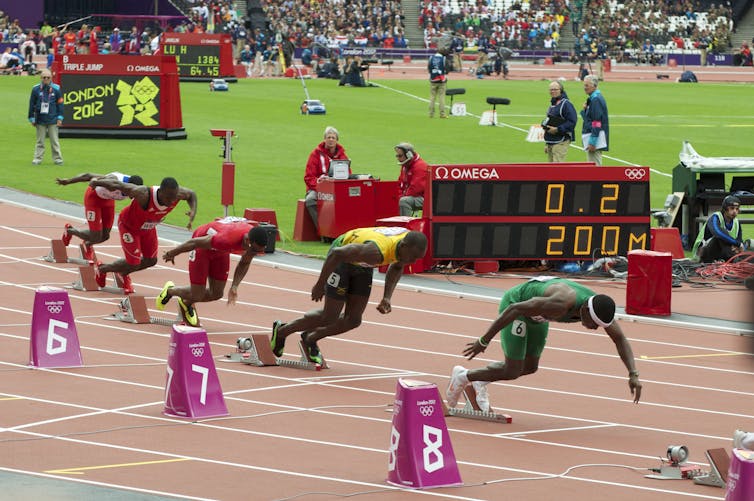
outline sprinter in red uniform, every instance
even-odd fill
[[[166,282],[161,292],[156,299],[156,307],[162,311],[172,296],[176,296],[184,317],[190,325],[198,326],[198,317],[193,303],[214,301],[222,298],[229,273],[230,263],[230,252],[243,253],[236,268],[228,296],[228,305],[235,304],[238,293],[238,287],[246,275],[250,264],[254,256],[264,252],[268,239],[267,231],[259,226],[252,226],[248,220],[234,217],[226,217],[201,226],[193,233],[192,238],[172,249],[163,253],[162,260],[174,264],[175,257],[188,251],[193,254],[189,259],[189,270],[190,286],[176,287],[172,281]]]
[[[119,214],[118,227],[125,258],[107,264],[97,263],[96,279],[99,286],[104,288],[106,281],[106,273],[113,272],[121,275],[125,294],[134,293],[129,274],[153,266],[157,263],[158,241],[156,226],[170,213],[180,200],[186,200],[191,210],[186,213],[189,217],[187,228],[191,229],[197,208],[197,197],[193,190],[179,186],[177,181],[171,177],[164,178],[159,187],[139,186],[105,177],[91,180],[90,187],[103,187],[109,190],[118,190],[125,195],[133,198],[132,203],[124,208]]]
[[[68,246],[73,236],[83,239],[86,249],[84,259],[93,259],[93,250],[92,245],[104,242],[109,239],[114,220],[115,210],[115,201],[127,198],[120,190],[111,191],[101,187],[93,188],[88,185],[84,197],[84,205],[85,215],[88,225],[88,229],[77,229],[66,222],[62,239],[63,243]],[[136,185],[144,185],[141,177],[137,175],[130,176],[117,172],[113,172],[105,175],[90,173],[83,173],[70,178],[57,178],[56,182],[61,185],[65,185],[83,182],[89,182],[94,178],[108,177]]]

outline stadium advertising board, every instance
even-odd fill
[[[178,80],[174,58],[161,56],[71,55],[61,57],[55,64],[55,77],[63,92],[64,105],[64,119],[60,136],[75,137],[105,136],[116,137],[186,137],[183,127]]]

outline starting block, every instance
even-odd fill
[[[476,399],[476,392],[473,385],[469,384],[464,391],[463,396],[465,403],[463,408],[450,408],[443,402],[445,412],[445,416],[450,416],[495,422],[507,424],[512,422],[512,418],[510,415],[481,410]]]
[[[70,263],[82,265],[86,265],[90,263],[90,261],[84,257],[86,253],[85,250],[85,246],[82,242],[79,246],[80,254],[81,258],[68,257],[67,248],[61,239],[53,239],[51,242],[51,249],[47,256],[42,257],[44,261],[54,263]]]
[[[226,355],[227,361],[236,362],[241,362],[249,365],[262,366],[274,366],[278,365],[277,360],[270,346],[270,340],[265,334],[253,334],[249,337],[241,337],[237,339],[237,352]]]
[[[183,323],[183,317],[179,312],[174,320],[168,318],[151,316],[147,308],[145,297],[141,295],[132,294],[125,297],[120,301],[120,309],[105,319],[138,324],[153,324],[169,326]]]
[[[123,285],[118,274],[114,274],[115,286],[111,286],[99,287],[95,278],[95,270],[93,264],[88,261],[86,266],[79,266],[79,280],[72,283],[70,287],[76,290],[83,291],[100,291],[124,296]]]
[[[303,345],[302,341],[300,339],[298,343],[301,355],[300,360],[294,360],[281,358],[277,358],[277,365],[295,368],[318,371],[329,368],[324,357],[320,351],[320,355],[322,358],[322,363],[320,364],[312,362],[307,356],[306,349]]]
[[[724,448],[719,448],[715,449],[708,449],[705,453],[709,463],[710,467],[709,473],[695,476],[692,481],[696,484],[725,488],[727,484],[728,474],[730,467],[730,456]]]
[[[248,365],[263,366],[283,366],[301,369],[318,371],[329,368],[323,356],[321,364],[315,363],[309,360],[302,342],[299,340],[298,344],[301,355],[298,360],[293,360],[275,356],[270,346],[270,340],[268,336],[264,334],[253,334],[249,337],[244,337],[238,338],[237,343],[238,348],[236,352],[225,355],[226,361],[233,362],[241,362]]]

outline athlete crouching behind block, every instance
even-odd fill
[[[391,311],[391,297],[405,266],[413,263],[425,255],[427,248],[427,238],[423,233],[395,227],[375,227],[350,230],[333,241],[317,281],[312,289],[311,300],[320,301],[325,295],[324,308],[310,311],[302,317],[285,324],[277,320],[273,324],[271,343],[272,351],[278,357],[282,357],[286,337],[295,332],[302,332],[301,339],[310,360],[315,363],[323,363],[317,343],[320,339],[344,333],[359,326],[370,297],[374,267],[389,265],[385,280],[383,297],[376,310],[385,315]]]
[[[502,297],[499,308],[501,314],[491,325],[485,334],[475,341],[466,345],[463,354],[470,360],[485,350],[497,333],[501,332],[501,343],[505,357],[505,362],[495,362],[482,369],[468,370],[461,366],[454,366],[446,396],[449,407],[455,407],[467,385],[472,384],[477,394],[477,403],[482,410],[489,411],[489,399],[486,386],[490,381],[513,380],[537,371],[540,357],[546,343],[550,321],[565,322],[579,322],[588,329],[603,327],[615,345],[618,353],[629,374],[628,384],[635,403],[639,402],[642,388],[631,347],[615,319],[615,302],[608,296],[599,294],[577,283],[568,280],[551,277],[537,277],[511,288]]]
[[[175,257],[186,252],[193,252],[193,256],[189,259],[189,272],[190,286],[176,287],[172,281],[166,282],[161,292],[156,299],[156,307],[163,311],[172,296],[176,296],[184,317],[190,325],[197,326],[199,322],[194,303],[215,301],[222,298],[229,273],[231,252],[243,252],[240,260],[236,267],[228,296],[228,305],[234,305],[237,299],[239,285],[245,277],[254,256],[263,254],[268,242],[268,232],[260,226],[252,227],[248,221],[235,218],[224,218],[201,226],[194,231],[192,238],[174,248],[163,253],[162,260],[174,264]]]

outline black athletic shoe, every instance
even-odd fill
[[[301,340],[304,347],[306,351],[307,356],[311,362],[318,364],[322,364],[322,359],[320,351],[316,342],[312,343],[307,342],[307,332],[301,332]]]
[[[272,328],[272,334],[270,343],[273,354],[277,357],[282,357],[284,350],[284,346],[285,342],[284,338],[278,336],[278,329],[284,324],[278,320],[274,320]]]

